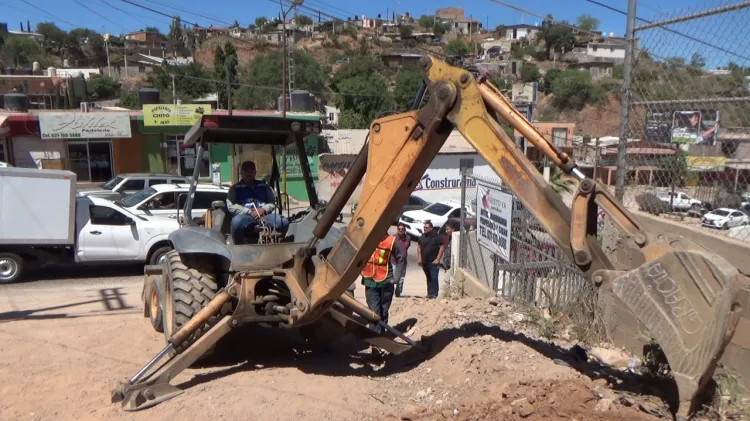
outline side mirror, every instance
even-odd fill
[[[137,225],[136,224],[136,221],[134,219],[130,218],[127,219],[127,224],[133,226]]]

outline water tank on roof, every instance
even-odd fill
[[[75,98],[83,100],[87,100],[88,98],[87,85],[85,79],[82,77],[72,78],[73,89],[73,93]]]
[[[7,110],[11,111],[20,112],[27,112],[29,108],[29,103],[28,98],[25,94],[15,93],[10,93],[4,95],[4,106]]]
[[[294,90],[291,94],[291,111],[296,112],[313,112],[315,109],[315,103],[313,98],[309,92],[305,90]]]
[[[68,59],[64,59],[63,62],[63,67],[65,68],[69,68],[70,66],[69,61]]]
[[[152,104],[159,104],[160,100],[160,93],[157,89],[153,88],[142,88],[138,90],[139,106],[147,105]]]
[[[39,62],[38,61],[34,61],[32,65],[32,69],[34,74],[39,74],[41,71],[41,66]]]
[[[282,112],[283,110],[283,104],[282,95],[281,95],[277,97],[277,111]],[[287,96],[286,101],[287,111],[290,111],[290,107],[289,96]]]
[[[56,77],[56,69],[53,67],[49,67],[47,70],[47,76],[50,77]]]

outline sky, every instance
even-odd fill
[[[599,30],[619,36],[625,35],[626,16],[585,0],[501,0],[506,3],[526,9],[529,13],[523,13],[490,0],[387,0],[375,1],[337,0],[305,0],[299,13],[313,15],[312,10],[320,10],[324,21],[327,15],[342,19],[356,15],[372,16],[407,12],[416,17],[423,14],[433,14],[438,7],[463,7],[467,16],[471,16],[492,28],[500,24],[539,24],[541,19],[534,15],[552,14],[556,20],[566,20],[573,23],[580,14],[591,14],[600,20]],[[7,22],[10,30],[17,30],[21,22],[30,21],[32,29],[39,22],[52,21],[65,30],[81,27],[116,34],[138,30],[147,26],[156,26],[166,33],[171,19],[120,0],[0,0],[0,22]],[[731,60],[743,65],[750,65],[746,58],[750,53],[746,24],[750,18],[750,8],[739,11],[676,25],[670,28],[692,35],[700,40],[722,48],[718,49],[656,28],[640,34],[641,44],[655,55],[689,57],[695,51],[702,52],[711,67],[722,65]],[[243,26],[253,23],[256,16],[278,16],[280,9],[278,0],[219,0],[214,2],[202,0],[126,0],[170,15],[179,14],[183,21],[202,25],[229,26],[236,19]],[[636,14],[645,20],[657,21],[739,2],[739,0],[639,0]],[[625,11],[627,7],[627,0],[596,0],[602,4]]]

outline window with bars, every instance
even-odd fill
[[[567,146],[568,129],[564,128],[553,128],[552,131],[553,143],[556,145],[554,146],[563,147]]]

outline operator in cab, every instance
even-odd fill
[[[240,171],[241,180],[229,189],[226,201],[228,211],[232,214],[231,227],[231,234],[235,245],[247,244],[247,232],[259,224],[262,218],[268,226],[285,234],[289,225],[288,220],[281,215],[273,213],[276,208],[276,196],[272,188],[263,179],[256,179],[257,170],[254,162],[246,161],[241,164]]]

